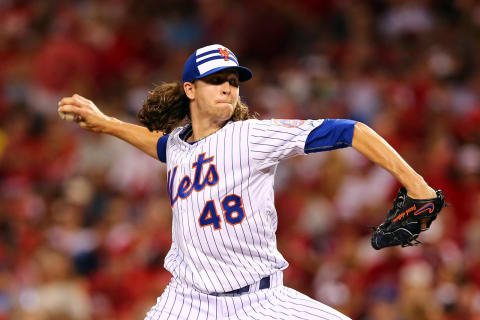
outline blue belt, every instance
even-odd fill
[[[219,296],[226,295],[230,295],[241,294],[247,292],[249,292],[251,285],[247,285],[247,286],[234,290],[228,292],[218,293],[210,293],[210,295]],[[270,288],[270,276],[266,276],[268,277],[265,277],[260,280],[259,289],[260,290]]]

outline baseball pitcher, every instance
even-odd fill
[[[252,78],[252,72],[247,68],[240,66],[237,58],[232,51],[221,45],[209,45],[195,51],[185,62],[181,83],[165,83],[155,88],[146,99],[138,117],[143,126],[129,124],[105,115],[89,100],[76,94],[60,100],[58,112],[63,119],[77,122],[79,126],[87,130],[109,134],[122,139],[167,165],[167,188],[173,215],[171,248],[165,260],[165,267],[172,275],[170,283],[144,319],[314,319],[345,320],[349,318],[341,313],[290,288],[283,286],[282,271],[289,266],[277,248],[276,241],[277,215],[274,203],[274,175],[279,162],[290,157],[351,146],[395,176],[403,186],[383,224],[376,228],[372,237],[372,246],[376,249],[396,245],[415,245],[419,234],[428,228],[443,206],[443,194],[430,188],[422,177],[413,170],[386,141],[365,124],[345,119],[291,120],[280,119],[259,120],[239,98],[239,84]]]

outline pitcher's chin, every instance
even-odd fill
[[[226,121],[232,117],[234,110],[233,105],[229,103],[218,103],[217,105],[218,109],[217,110],[217,114],[218,118]]]

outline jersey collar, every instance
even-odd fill
[[[185,141],[185,138],[189,136],[189,134],[192,130],[192,124],[190,123],[183,127],[178,134],[177,137],[181,144],[188,146],[194,146],[197,144],[206,140],[210,137],[215,135],[223,130],[225,127],[233,122],[234,121],[230,120],[221,128],[215,132],[203,138],[193,142],[189,142]]]

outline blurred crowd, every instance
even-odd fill
[[[78,93],[93,100],[102,111],[121,120],[136,123],[136,115],[149,90],[161,82],[180,81],[183,62],[195,48],[218,42],[232,49],[243,64],[253,69],[254,78],[241,86],[240,93],[244,101],[263,118],[348,118],[362,121],[376,130],[435,188],[442,189],[450,206],[444,209],[429,231],[421,236],[422,246],[374,251],[369,244],[370,226],[381,223],[399,186],[397,180],[350,148],[295,158],[279,165],[276,178],[276,204],[279,217],[278,246],[291,265],[285,272],[285,283],[359,320],[480,320],[480,2],[473,0],[324,0],[247,0],[243,1],[205,0],[113,0],[29,1],[1,0],[0,11],[0,319],[51,320],[77,320],[142,319],[171,278],[162,265],[171,243],[171,214],[167,196],[165,166],[113,137],[86,132],[70,123],[59,121],[56,104],[61,97]]]

